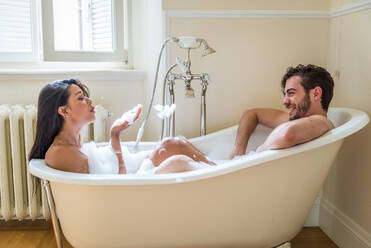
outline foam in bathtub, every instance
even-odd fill
[[[117,157],[110,148],[109,146],[97,147],[95,142],[89,142],[91,143],[86,143],[82,145],[81,152],[82,152],[88,157],[89,169],[89,173],[92,174],[117,174],[118,172],[118,162]]]
[[[154,172],[156,168],[150,159],[145,159],[140,165],[140,167],[137,172],[136,174],[154,174]]]
[[[113,151],[110,146],[97,146],[95,142],[92,142],[83,144],[81,151],[88,157],[89,169],[89,173],[94,174],[118,174],[118,162],[117,157]],[[128,174],[133,174],[137,172],[152,150],[138,152],[136,153],[131,153],[126,146],[121,146],[122,154],[126,169]]]
[[[147,158],[152,151],[152,150],[143,151],[134,153],[131,153],[126,146],[122,146],[122,154],[125,164],[127,173],[129,174],[133,174],[137,173],[143,164],[148,164]],[[150,165],[149,168],[145,167],[142,171],[145,169],[151,169]]]

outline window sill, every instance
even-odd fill
[[[146,76],[146,72],[143,70],[136,70],[114,69],[0,69],[0,80],[14,79],[31,80],[44,80],[42,79],[55,80],[65,78],[75,78],[83,80],[96,80],[135,81],[139,81],[144,80]]]

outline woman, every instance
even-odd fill
[[[46,164],[53,168],[65,171],[81,173],[89,173],[89,168],[88,157],[80,151],[82,145],[80,142],[80,132],[83,127],[95,120],[95,114],[89,94],[88,88],[79,81],[74,79],[66,79],[51,82],[43,88],[39,96],[38,105],[38,112],[35,142],[29,155],[29,160],[34,159],[45,159]],[[193,162],[202,162],[208,164],[215,164],[210,161],[188,141],[175,138],[167,138],[161,142],[160,146],[151,152],[147,158],[155,168],[155,173],[168,173],[181,172],[193,170],[200,166]],[[126,174],[126,166],[119,139],[121,133],[131,125],[127,121],[112,126],[110,133],[112,150],[117,158],[118,168],[118,173],[122,174]],[[135,121],[140,114],[141,108],[139,108],[134,118]]]

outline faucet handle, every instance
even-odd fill
[[[206,82],[210,81],[210,77],[209,74],[205,73],[202,73],[201,76],[201,80]]]
[[[183,73],[186,74],[188,70],[188,69],[184,62],[179,59],[181,58],[177,57],[176,58],[176,63]]]

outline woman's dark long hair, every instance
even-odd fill
[[[47,151],[53,142],[55,137],[61,130],[63,126],[64,120],[62,116],[58,112],[59,107],[67,105],[68,99],[70,95],[68,88],[73,84],[81,88],[84,95],[89,97],[89,89],[77,79],[65,79],[63,80],[58,80],[48,84],[40,91],[38,102],[38,108],[35,141],[28,157],[28,160],[35,159],[44,159]]]

